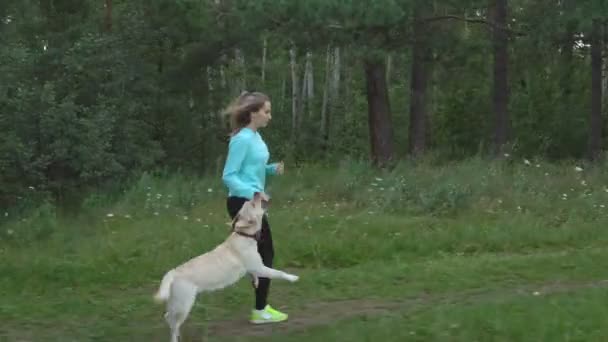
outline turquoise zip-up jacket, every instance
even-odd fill
[[[256,192],[263,192],[265,188],[266,175],[276,175],[277,163],[268,164],[270,155],[266,144],[259,133],[249,128],[245,127],[230,139],[227,158],[224,167],[222,179],[225,185],[228,189],[228,196],[242,197],[251,200]]]

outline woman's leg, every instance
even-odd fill
[[[263,216],[262,226],[260,238],[258,242],[258,251],[265,266],[272,268],[272,266],[274,255],[272,236],[266,215]],[[270,279],[266,278],[259,278],[259,283],[257,288],[255,291],[255,309],[262,310],[266,307],[270,284]]]

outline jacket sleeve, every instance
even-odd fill
[[[239,172],[240,170],[250,144],[246,136],[236,136],[231,139],[229,144],[228,153],[223,172],[222,179],[225,185],[233,192],[245,194],[249,199],[253,198],[254,190],[246,185],[239,177]]]
[[[277,169],[278,163],[274,163],[270,164],[267,164],[265,168],[267,176],[268,175],[277,175]]]

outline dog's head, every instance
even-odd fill
[[[232,226],[234,230],[253,235],[261,229],[262,220],[269,202],[268,196],[262,192],[257,192],[252,199],[244,203],[242,207],[235,217],[232,223]]]

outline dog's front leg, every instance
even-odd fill
[[[272,279],[283,279],[292,282],[298,281],[299,277],[294,275],[278,270],[261,265],[250,271],[254,276]]]
[[[259,280],[258,276],[252,273],[250,273],[250,275],[252,279],[252,283],[253,287],[257,289],[259,285]]]
[[[289,274],[285,272],[268,267],[264,265],[260,255],[256,250],[255,252],[250,254],[246,256],[244,263],[248,273],[255,277],[274,279],[283,279],[292,282],[298,281],[299,277],[295,275]]]

